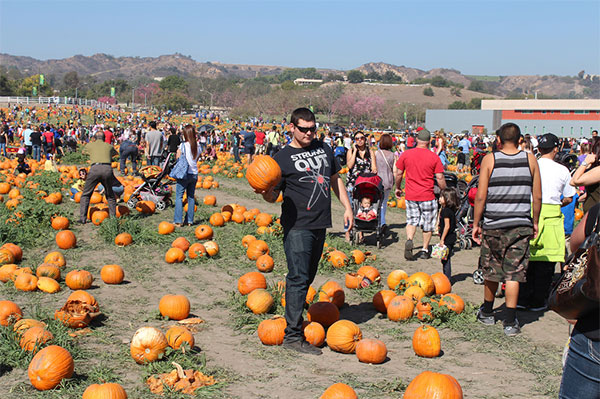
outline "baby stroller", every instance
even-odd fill
[[[163,162],[162,167],[156,166],[146,166],[140,169],[139,173],[144,182],[135,189],[127,203],[129,209],[134,209],[138,201],[142,200],[155,202],[157,209],[162,211],[168,206],[172,205],[171,194],[171,188],[166,184],[161,184],[161,182],[170,172],[173,165],[173,161],[175,157],[175,153],[169,153]]]
[[[381,247],[382,234],[380,225],[381,219],[381,212],[384,199],[384,192],[381,178],[374,174],[366,173],[358,176],[355,183],[352,193],[352,206],[354,217],[354,223],[350,232],[351,242],[354,245],[358,240],[359,232],[376,232],[376,242],[377,248]],[[371,207],[376,210],[376,218],[369,220],[364,220],[356,217],[361,205],[361,199],[365,197],[371,198]]]
[[[463,193],[460,193],[460,204],[456,213],[457,229],[457,236],[460,249],[471,249],[473,245],[472,237],[474,213],[474,205],[475,195],[477,191],[478,180],[479,176],[474,176],[471,181],[467,184]]]

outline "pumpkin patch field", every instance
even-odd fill
[[[304,333],[307,340],[323,349],[322,356],[303,355],[283,348],[286,261],[279,222],[281,204],[264,202],[243,177],[243,168],[223,173],[218,165],[210,165],[196,189],[196,225],[177,227],[173,223],[173,206],[161,211],[145,203],[130,210],[120,201],[118,218],[107,218],[102,197],[91,206],[88,224],[78,224],[79,204],[69,199],[61,178],[72,169],[9,180],[0,209],[0,398],[326,398],[556,398],[560,381],[562,348],[568,336],[568,325],[555,313],[519,313],[523,334],[507,340],[500,323],[487,327],[476,322],[475,313],[482,300],[482,286],[474,285],[471,276],[477,265],[479,249],[458,251],[452,258],[454,286],[443,276],[439,260],[404,261],[405,210],[397,208],[387,216],[391,232],[379,250],[368,233],[363,244],[352,246],[343,239],[343,208],[333,199],[333,227],[329,232],[318,273],[307,295]],[[495,306],[501,316],[504,299],[497,299]],[[421,245],[419,233],[414,244]]]

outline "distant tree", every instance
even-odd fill
[[[281,89],[285,90],[287,91],[296,89],[298,87],[294,82],[290,80],[287,80],[281,83]]]
[[[332,113],[338,115],[351,117],[353,113],[353,108],[356,101],[356,96],[349,94],[344,94],[338,98],[335,102],[332,107]]]
[[[45,80],[43,85],[40,85],[40,75],[36,74],[25,78],[19,81],[18,88],[17,86],[16,93],[19,96],[33,96],[33,88],[36,87],[37,89],[37,96],[48,96],[53,94],[53,90],[46,79]]]
[[[185,109],[190,108],[192,104],[192,100],[188,97],[186,93],[180,90],[160,90],[157,95],[153,101],[153,104],[167,110],[177,111],[181,111]]]
[[[360,98],[355,102],[352,108],[352,116],[361,120],[366,119],[370,121],[376,121],[380,119],[383,115],[385,101],[383,98],[376,96],[365,96],[367,97]]]
[[[366,76],[366,78],[373,80],[375,80],[379,81],[383,80],[382,75],[375,71],[370,71]]]
[[[254,80],[248,80],[242,85],[242,89],[245,91],[248,96],[253,97],[257,97],[269,93],[272,87],[267,83]]]
[[[331,121],[332,117],[334,114],[334,105],[337,100],[342,96],[343,92],[343,85],[339,83],[322,87],[319,91],[318,97],[316,97],[316,102],[321,110],[328,115],[328,121]]]
[[[71,71],[67,73],[66,73],[63,78],[63,82],[64,86],[68,89],[74,89],[78,87],[80,83],[79,77],[76,71]]]
[[[481,106],[482,98],[472,98],[467,105],[467,108],[470,109],[481,109]]]
[[[364,81],[364,74],[360,71],[356,70],[352,70],[348,73],[347,77],[349,83],[360,83]]]
[[[451,95],[459,97],[461,96],[461,89],[457,87],[452,87],[450,91]]]
[[[169,75],[160,81],[159,85],[162,90],[185,90],[188,88],[188,84],[185,79],[179,76],[175,75]]]
[[[431,78],[431,85],[435,87],[446,87],[450,86],[450,82],[441,76],[433,76],[435,77]]]
[[[343,81],[344,81],[344,79],[342,75],[338,74],[329,74],[324,77],[324,82]]]
[[[397,75],[397,74],[390,70],[389,70],[385,72],[383,76],[383,81],[387,83],[393,83],[398,82],[396,83],[402,82],[402,80],[401,76]]]
[[[0,75],[0,95],[5,96],[10,96],[14,95],[14,92],[12,83],[4,73],[3,73],[1,74]]]
[[[583,79],[583,78],[585,74],[585,70],[581,70],[578,74],[579,75],[577,75],[579,79]]]
[[[423,90],[423,94],[426,96],[434,96],[434,92],[432,88],[431,87],[427,87]]]
[[[467,105],[465,102],[461,101],[456,101],[450,104],[449,103],[448,109],[467,109]]]
[[[473,80],[468,87],[468,90],[473,91],[485,93],[486,92],[486,88],[483,82],[477,80]]]

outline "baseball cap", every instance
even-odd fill
[[[559,144],[559,140],[557,136],[551,133],[547,133],[538,138],[538,148],[545,149],[551,149],[558,146]]]
[[[417,139],[421,141],[429,141],[431,138],[431,134],[428,129],[423,129],[418,132]]]

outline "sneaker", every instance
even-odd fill
[[[413,260],[412,249],[413,251],[413,241],[411,240],[407,240],[405,244],[405,249],[404,256],[406,260]]]
[[[493,314],[489,314],[489,315],[484,313],[482,308],[481,307],[478,311],[477,316],[477,320],[481,323],[487,325],[494,325],[495,323],[495,319]]]
[[[415,258],[418,259],[430,259],[431,257],[431,253],[427,249],[423,248],[416,254]]]
[[[315,355],[322,355],[322,350],[317,347],[312,345],[303,339],[298,341],[286,342],[284,340],[283,346],[284,348],[296,351],[300,353]]]
[[[521,332],[518,320],[517,321],[516,317],[514,323],[510,324],[504,324],[504,332],[506,336],[515,336],[519,334]]]

